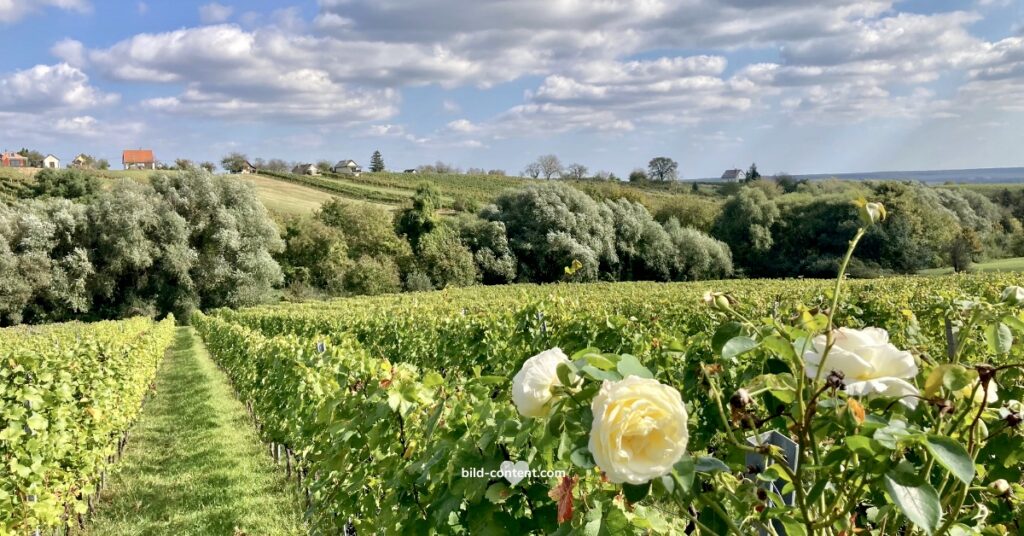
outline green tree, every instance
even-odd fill
[[[666,281],[671,279],[672,259],[675,252],[670,238],[661,225],[657,223],[642,204],[622,199],[604,201],[604,205],[610,209],[614,223],[615,249],[618,260],[615,276],[619,280],[657,280]]]
[[[648,163],[648,172],[651,179],[659,181],[669,181],[676,180],[678,169],[678,163],[670,158],[666,157],[655,157]]]
[[[964,228],[954,239],[951,244],[950,251],[950,259],[954,272],[959,273],[969,271],[972,263],[977,261],[979,256],[983,253],[984,249],[981,241],[974,229]]]
[[[357,259],[363,256],[378,257],[386,257],[400,260],[411,255],[409,244],[395,233],[391,212],[384,208],[364,203],[351,202],[336,198],[322,205],[316,216],[323,223],[341,230],[344,235],[350,258]]]
[[[242,171],[248,158],[246,155],[238,152],[232,152],[225,156],[221,161],[221,167],[226,171],[232,173],[238,173]]]
[[[210,173],[214,172],[216,168],[216,164],[212,162],[208,161],[205,161],[200,164],[200,167]]]
[[[420,237],[432,231],[437,225],[437,216],[436,212],[441,203],[441,196],[439,190],[432,183],[421,183],[409,204],[395,217],[395,230],[398,235],[405,236],[414,251],[419,251],[419,243]]]
[[[344,277],[349,263],[348,250],[343,234],[339,229],[326,225],[319,220],[308,216],[290,218],[285,222],[283,235],[284,249],[275,257],[281,265],[285,278],[285,283],[291,287],[302,285],[313,287],[332,295],[342,294],[345,288]]]
[[[479,278],[483,284],[503,284],[513,282],[516,276],[517,260],[509,245],[504,224],[499,221],[488,221],[472,215],[462,215],[457,221],[461,240],[469,249],[472,253]]]
[[[418,253],[418,264],[421,271],[429,277],[435,288],[445,288],[451,286],[466,286],[474,284],[477,278],[477,273],[472,252],[461,242],[458,232],[449,225],[441,225],[421,237]]]
[[[674,218],[684,227],[690,227],[706,233],[712,229],[721,211],[721,202],[714,198],[700,197],[689,195],[675,195],[660,204],[654,215],[655,219],[663,224]]]
[[[744,181],[750,183],[761,179],[761,175],[758,170],[756,163],[752,163],[745,174]]]
[[[46,156],[38,151],[34,150],[30,150],[26,148],[22,148],[18,153],[20,155],[27,158],[29,167],[43,167],[43,160]]]
[[[767,252],[773,246],[772,226],[779,217],[779,210],[775,203],[767,197],[761,189],[743,188],[738,194],[729,198],[724,205],[714,228],[714,236],[728,244],[737,262],[745,268],[752,268],[757,264],[759,256]]]
[[[732,256],[729,248],[726,244],[707,235],[695,229],[684,227],[675,218],[671,218],[663,225],[673,247],[673,254],[671,270],[673,280],[698,280],[727,278],[733,274]]]
[[[551,183],[547,184],[533,184],[517,190],[507,191],[496,198],[494,204],[483,209],[481,215],[484,219],[503,223],[507,233],[509,245],[518,261],[517,276],[524,281],[550,282],[563,279],[565,268],[572,265],[574,260],[582,264],[582,268],[575,272],[575,278],[582,280],[598,279],[602,267],[614,266],[618,261],[615,253],[613,219],[609,208],[599,204],[585,194],[565,184]]]
[[[69,199],[76,199],[92,195],[99,190],[100,186],[99,180],[92,175],[77,169],[66,169],[62,170],[45,168],[35,174],[33,183],[25,192],[32,197],[59,197]]]
[[[642,169],[637,168],[630,172],[628,177],[628,181],[632,183],[641,183],[648,180],[648,176],[646,171]]]
[[[345,288],[348,293],[358,295],[373,295],[398,292],[402,289],[400,273],[397,264],[391,258],[385,257],[374,258],[368,255],[364,255],[357,258],[345,275]]]
[[[383,172],[385,169],[385,164],[381,153],[379,150],[375,150],[371,156],[370,165],[370,171],[375,173],[379,172]]]

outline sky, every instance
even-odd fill
[[[376,148],[392,170],[441,161],[465,168],[501,169],[515,175],[542,153],[622,176],[659,155],[676,159],[683,178],[717,177],[726,169],[757,163],[762,172],[814,173],[1024,166],[1024,0],[347,0],[275,1],[0,0],[0,149],[31,148],[69,160],[81,151],[119,163],[123,148],[153,148],[158,159],[218,160],[229,152],[294,161],[354,159],[365,166]]]

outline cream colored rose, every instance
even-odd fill
[[[919,395],[918,389],[906,379],[917,377],[918,369],[913,356],[909,352],[900,350],[890,343],[887,332],[882,329],[870,327],[860,330],[841,327],[834,332],[834,343],[825,360],[822,377],[833,371],[841,372],[844,376],[845,391],[852,396],[874,396],[899,397],[900,402],[911,408],[917,407],[918,397],[909,395]],[[811,347],[804,355],[806,375],[810,378],[817,378],[826,344],[826,335],[819,335],[813,339]]]
[[[617,382],[605,381],[592,403],[593,421],[589,441],[589,448],[597,465],[612,483],[642,484],[670,472],[674,464],[683,456],[688,442],[687,413],[680,394],[675,388],[662,384],[655,380],[631,376]]]
[[[553,397],[551,388],[560,384],[557,374],[557,368],[560,363],[571,363],[567,357],[560,348],[552,348],[530,358],[526,360],[513,379],[511,398],[522,416],[533,417],[544,417],[547,412],[547,405]]]

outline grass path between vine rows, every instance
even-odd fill
[[[294,484],[287,481],[260,442],[243,406],[234,396],[224,375],[215,365],[201,340],[191,328],[178,328],[174,345],[165,358],[158,373],[156,394],[145,404],[142,416],[133,430],[123,458],[114,468],[94,515],[87,524],[87,533],[96,536],[140,535],[250,536],[303,534],[302,511]]]

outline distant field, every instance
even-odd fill
[[[1024,257],[1002,259],[974,264],[971,269],[976,272],[1024,272]],[[920,272],[923,275],[945,275],[953,273],[951,267],[939,268],[924,270]]]

